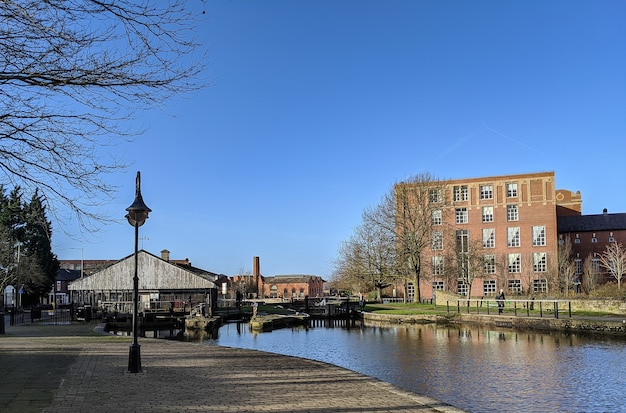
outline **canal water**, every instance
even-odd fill
[[[206,345],[216,345],[259,350],[327,362],[391,383],[401,388],[437,399],[471,412],[494,412],[513,411],[536,412],[615,412],[626,411],[626,339],[611,337],[595,337],[571,334],[493,329],[476,326],[390,325],[371,327],[342,322],[342,324],[292,328],[260,333],[252,332],[247,324],[241,323],[226,324],[220,328],[216,337],[205,341]]]

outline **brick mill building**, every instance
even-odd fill
[[[431,247],[422,251],[421,262],[420,292],[422,297],[431,297],[434,290],[445,290],[475,297],[495,295],[500,289],[513,293],[532,292],[540,293],[549,291],[548,281],[557,269],[558,234],[557,215],[580,216],[582,203],[580,193],[555,189],[555,177],[553,172],[536,173],[498,176],[441,181],[429,198],[429,208],[432,212],[432,234]],[[415,287],[409,282],[397,289],[406,289],[408,301],[412,301]],[[410,184],[396,184],[396,191],[400,188],[410,191]],[[479,265],[471,265],[470,258],[479,261]],[[471,288],[463,279],[471,277]]]

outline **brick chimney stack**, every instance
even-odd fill
[[[256,291],[257,297],[260,297],[259,287],[260,269],[260,259],[258,256],[254,256],[256,257],[253,257],[253,280]]]
[[[165,249],[161,251],[161,258],[166,261],[169,262],[170,260],[170,251],[166,249]]]

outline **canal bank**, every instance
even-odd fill
[[[450,324],[477,324],[486,326],[536,330],[602,334],[609,334],[626,336],[626,315],[622,317],[564,316],[557,318],[553,316],[536,317],[520,315],[498,314],[482,314],[460,313],[455,312],[443,315],[402,315],[361,312],[360,316],[365,325],[376,325],[380,323],[403,324],[422,324],[427,323]]]

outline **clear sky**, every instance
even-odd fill
[[[251,271],[253,256],[260,256],[262,275],[311,274],[330,278],[338,247],[360,222],[363,209],[377,203],[395,182],[424,171],[444,180],[506,174],[555,171],[557,188],[582,192],[584,214],[626,211],[626,2],[605,0],[500,1],[398,0],[268,0],[213,0],[203,3],[206,13],[197,37],[207,46],[211,87],[147,114],[136,122],[148,130],[134,142],[114,148],[132,165],[128,171],[109,177],[119,187],[119,198],[106,209],[121,220],[82,240],[69,238],[56,226],[53,249],[60,259],[120,259],[134,252],[133,230],[123,218],[134,197],[135,173],[141,170],[143,199],[153,212],[140,231],[140,247],[157,255],[166,248],[174,259],[189,258],[194,266],[229,275]]]

